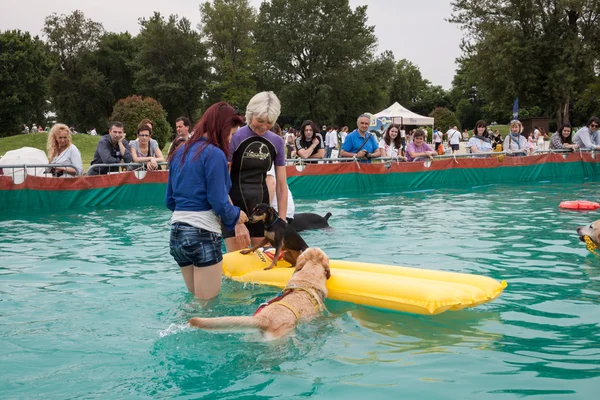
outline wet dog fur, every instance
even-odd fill
[[[276,210],[263,202],[254,207],[253,211],[248,218],[252,224],[261,221],[265,224],[264,240],[257,245],[249,249],[242,250],[240,254],[248,254],[254,252],[259,248],[269,244],[275,248],[275,256],[272,262],[265,270],[272,269],[276,264],[282,250],[284,253],[283,259],[290,263],[293,268],[296,264],[297,257],[309,247],[296,230],[285,221],[279,218]]]
[[[299,290],[295,289],[285,296],[282,300],[271,303],[254,316],[235,316],[212,318],[202,318],[198,317],[192,318],[187,322],[193,327],[209,330],[240,330],[249,328],[261,330],[267,339],[275,339],[283,336],[292,331],[300,320],[307,320],[321,313],[324,308],[323,302],[327,295],[326,282],[330,277],[329,260],[326,254],[318,248],[309,248],[298,257],[295,270],[289,282],[288,287],[302,288]],[[299,318],[297,318],[295,313],[286,306],[282,305],[279,301],[283,301],[297,311]]]
[[[321,229],[330,227],[327,220],[333,215],[329,212],[323,217],[314,213],[296,213],[290,225],[298,232],[306,230]]]
[[[589,226],[578,226],[577,231],[580,241],[585,242],[584,236],[589,236],[592,241],[600,248],[600,220],[593,221]]]

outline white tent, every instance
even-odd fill
[[[396,101],[394,104],[382,111],[374,115],[375,118],[382,118],[386,117],[390,119],[392,123],[396,123],[402,125],[415,125],[419,126],[428,125],[434,126],[434,118],[419,115],[405,108]]]

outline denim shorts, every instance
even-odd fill
[[[216,233],[179,222],[177,222],[171,225],[170,240],[170,253],[181,268],[190,265],[198,267],[204,267],[213,265],[221,262],[223,258],[222,251],[222,236]]]

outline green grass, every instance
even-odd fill
[[[504,137],[509,134],[510,130],[509,125],[497,125],[493,126],[489,125],[488,127],[491,129],[492,133],[496,130],[494,129],[498,129],[502,137]]]
[[[31,147],[40,149],[46,152],[46,147],[48,134],[45,131],[40,133],[28,134],[22,134],[4,138],[0,138],[0,155],[4,155],[8,151],[18,149],[24,147]],[[74,143],[81,153],[84,171],[86,172],[92,160],[99,140],[100,140],[101,136],[93,136],[85,134],[72,135],[73,144]],[[167,142],[163,150],[164,157],[166,157],[166,150],[169,148],[170,142]]]

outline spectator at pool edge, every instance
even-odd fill
[[[419,161],[425,158],[432,160],[437,154],[425,141],[425,132],[421,129],[417,129],[414,134],[412,142],[407,145],[406,151],[406,155],[407,161]]]
[[[110,124],[109,133],[103,136],[98,143],[91,165],[100,164],[117,164],[122,162],[127,163],[132,163],[132,155],[128,143],[125,139],[125,134],[122,122],[115,121]],[[102,167],[90,169],[87,175],[97,175],[106,174],[110,172],[119,172],[119,166],[113,167]]]
[[[522,123],[518,120],[514,120],[510,122],[510,132],[505,138],[503,144],[503,150],[509,153],[513,152],[517,152],[523,155],[527,155],[528,149],[528,141],[525,137],[521,135],[523,128]]]
[[[552,135],[550,142],[550,150],[559,149],[564,149],[575,150],[580,147],[576,144],[572,144],[572,129],[571,124],[567,122],[562,125],[559,130]]]
[[[585,150],[596,150],[600,149],[600,133],[598,132],[598,128],[600,124],[600,120],[598,117],[592,116],[589,120],[586,126],[578,130],[573,137],[573,142],[578,145],[580,149]]]
[[[371,158],[380,157],[380,150],[377,142],[374,136],[370,133],[368,131],[370,124],[370,117],[366,114],[361,114],[357,120],[357,129],[348,134],[340,152],[340,157],[345,157],[350,158],[354,157],[361,160],[366,161]]]
[[[49,164],[70,164],[74,167],[53,167],[49,169],[51,174],[56,177],[62,177],[64,178],[82,175],[83,171],[82,161],[80,152],[76,146],[72,143],[72,138],[71,133],[67,125],[60,123],[53,125],[48,135],[47,148],[48,159],[51,160]]]

